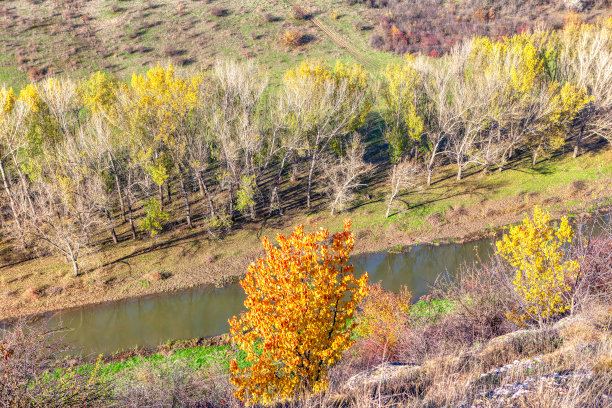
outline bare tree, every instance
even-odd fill
[[[427,99],[425,114],[425,129],[424,133],[428,149],[428,155],[426,160],[427,178],[427,185],[431,185],[432,176],[438,157],[444,154],[446,146],[448,135],[453,134],[459,127],[461,119],[460,112],[453,108],[452,101],[452,92],[455,82],[456,74],[451,63],[444,63],[436,67],[432,67],[428,65],[421,65],[425,70],[424,88]]]
[[[324,178],[327,190],[330,197],[331,215],[334,215],[336,209],[342,211],[354,198],[353,191],[364,185],[360,180],[373,169],[372,165],[364,161],[365,147],[361,141],[359,134],[354,134],[344,144],[339,160],[335,157],[328,158],[323,166],[323,170]]]
[[[66,149],[58,155],[57,159],[47,159],[42,166],[43,173],[35,182],[35,210],[27,214],[27,224],[28,232],[36,238],[38,242],[48,247],[53,251],[63,256],[72,267],[74,276],[78,276],[80,272],[79,260],[84,250],[91,245],[90,232],[99,222],[98,213],[95,202],[91,199],[93,193],[97,188],[91,178],[86,177],[76,156],[77,152]]]
[[[400,192],[406,189],[416,186],[416,180],[421,170],[418,164],[406,160],[401,162],[396,166],[393,167],[390,180],[390,192],[385,218],[388,218],[392,207],[393,202]]]
[[[14,159],[16,151],[24,146],[26,141],[24,134],[25,122],[31,107],[25,102],[20,100],[16,100],[12,90],[0,89],[0,127],[0,172],[2,179],[4,193],[7,197],[15,224],[18,237],[22,247],[25,248],[26,244],[22,222],[20,219],[21,215],[20,207],[17,202],[14,189],[12,187],[11,178],[7,167],[9,159]]]

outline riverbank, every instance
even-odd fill
[[[438,180],[429,187],[421,187],[402,195],[391,218],[384,219],[384,187],[368,192],[352,210],[335,216],[329,215],[327,208],[321,207],[309,213],[299,212],[285,214],[281,221],[275,218],[255,223],[240,224],[222,240],[211,239],[202,226],[189,230],[179,227],[148,240],[126,241],[114,246],[108,245],[84,257],[84,274],[75,278],[59,257],[45,257],[0,267],[0,321],[139,297],[185,290],[204,285],[223,286],[238,279],[244,274],[249,263],[262,254],[260,238],[265,235],[273,237],[278,233],[287,233],[297,224],[323,226],[332,232],[340,229],[344,217],[352,218],[356,237],[355,254],[386,250],[397,251],[406,246],[426,243],[465,242],[493,235],[503,226],[521,221],[535,204],[543,207],[555,216],[587,212],[610,198],[612,173],[612,150],[608,148],[597,153],[588,153],[576,159],[562,157],[548,160],[533,168],[518,168],[484,176],[480,173],[469,174],[460,184],[454,181],[451,168],[440,170]]]

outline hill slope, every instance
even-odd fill
[[[238,0],[191,1],[131,0],[127,1],[107,0],[24,1],[8,0],[0,5],[0,51],[0,82],[13,86],[22,86],[29,80],[35,80],[44,75],[74,72],[78,75],[97,70],[105,70],[123,77],[161,61],[170,60],[176,65],[192,66],[196,67],[209,64],[217,58],[256,59],[259,64],[273,71],[283,71],[307,57],[328,60],[356,60],[367,65],[378,65],[399,57],[374,50],[368,44],[368,15],[373,13],[361,5],[347,6],[341,1],[313,1],[306,9],[315,17],[319,27],[308,20],[294,18],[290,2],[282,1]],[[299,30],[304,36],[301,45],[293,47],[284,44],[282,37],[286,30]],[[341,38],[342,44],[335,42]],[[346,49],[347,44],[353,54]],[[363,55],[355,58],[356,53]]]

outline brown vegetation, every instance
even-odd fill
[[[285,31],[282,37],[283,42],[287,45],[291,47],[297,47],[303,45],[305,42],[305,37],[304,33],[300,30],[296,28],[292,28]]]
[[[563,2],[556,0],[549,0],[541,2],[513,2],[499,1],[489,2],[480,0],[467,3],[446,3],[435,0],[420,1],[417,6],[412,2],[393,0],[355,0],[378,10],[378,24],[371,38],[371,46],[400,54],[417,53],[433,56],[440,56],[450,51],[453,46],[474,35],[479,35],[497,38],[508,36],[538,27],[559,28],[568,23],[591,21],[610,5],[606,2]]]

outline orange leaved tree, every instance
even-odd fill
[[[328,367],[341,358],[341,353],[352,345],[351,336],[356,324],[352,322],[356,306],[367,293],[367,273],[358,279],[354,276],[353,266],[347,264],[354,242],[350,221],[346,220],[343,231],[333,235],[333,241],[328,245],[323,244],[330,234],[323,228],[306,235],[302,226],[297,226],[291,236],[277,236],[279,247],[273,246],[267,238],[262,239],[266,255],[250,265],[246,277],[240,282],[247,295],[245,303],[247,310],[238,317],[234,316],[229,322],[233,341],[246,355],[246,365],[240,368],[236,360],[231,362],[231,380],[236,388],[236,396],[248,404],[269,403],[295,396],[298,391],[304,390],[317,392],[326,389]]]

